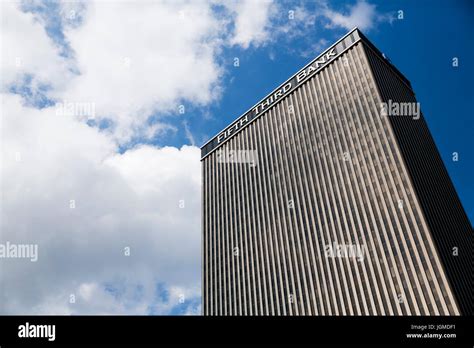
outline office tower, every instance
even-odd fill
[[[472,313],[473,231],[430,134],[409,81],[355,28],[202,146],[203,194],[203,314],[208,315],[455,315]]]

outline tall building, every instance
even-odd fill
[[[410,82],[355,28],[214,137],[202,147],[203,207],[203,290],[203,311],[205,315],[449,315],[472,314],[473,282],[473,232],[416,101]]]

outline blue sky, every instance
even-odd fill
[[[200,312],[201,172],[199,146],[252,106],[356,25],[388,57],[411,82],[431,131],[466,211],[472,222],[474,217],[472,177],[473,89],[472,1],[324,1],[216,1],[175,1],[1,2],[2,63],[1,68],[1,151],[2,155],[0,241],[38,244],[38,261],[8,260],[3,264],[0,294],[0,313],[17,314],[195,314]],[[459,57],[459,67],[452,68],[452,57]],[[452,162],[452,152],[459,152],[459,162]],[[403,19],[396,19],[399,10],[403,10]]]

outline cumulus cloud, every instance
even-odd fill
[[[200,174],[199,149],[192,146],[158,148],[149,146],[140,146],[122,154],[116,153],[116,144],[96,129],[74,119],[56,114],[54,107],[38,109],[22,105],[19,95],[2,95],[2,197],[1,242],[38,244],[38,262],[21,259],[2,259],[1,312],[6,313],[75,313],[79,314],[118,313],[169,313],[174,311],[195,313],[199,304],[200,270]],[[180,302],[180,293],[185,296],[185,302]]]

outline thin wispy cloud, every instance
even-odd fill
[[[367,32],[375,28],[379,24],[385,22],[391,23],[394,19],[394,15],[389,13],[381,13],[377,11],[377,7],[375,5],[363,0],[359,0],[353,5],[349,6],[345,9],[337,11],[331,8],[330,3],[327,3],[322,6],[322,15],[330,22],[325,26],[328,28],[340,27],[349,30],[356,27]]]

